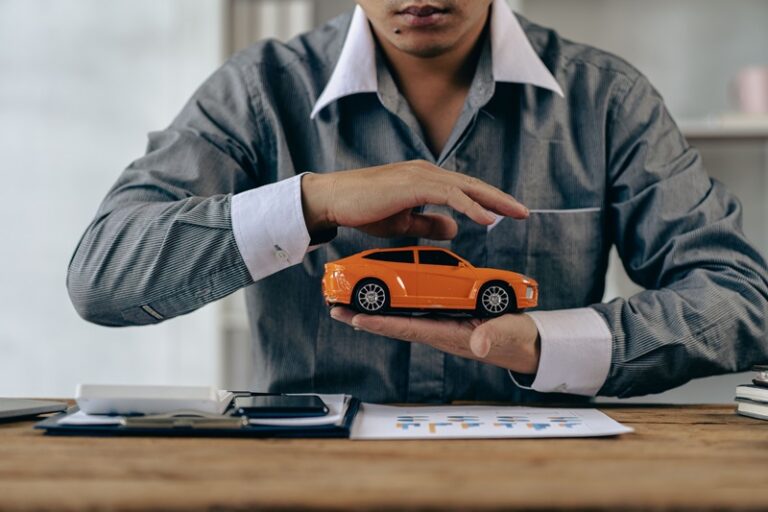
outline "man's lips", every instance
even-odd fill
[[[398,16],[402,18],[407,24],[413,27],[427,27],[435,25],[439,23],[445,19],[449,13],[449,9],[442,9],[434,6],[426,5],[420,6],[410,6],[397,12]]]
[[[400,11],[399,10],[399,14],[409,14],[413,16],[420,17],[427,17],[434,14],[439,13],[444,13],[448,11],[446,9],[442,9],[432,6],[410,6]]]

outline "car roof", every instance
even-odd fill
[[[359,254],[365,255],[380,252],[410,251],[415,250],[438,250],[447,252],[462,259],[455,253],[449,249],[441,247],[431,246],[407,246],[405,247],[397,247],[383,248],[371,249],[363,251]]]
[[[376,253],[387,252],[422,250],[437,250],[445,252],[466,263],[472,266],[468,261],[451,250],[443,247],[431,246],[407,246],[403,247],[397,247],[385,248],[371,249],[358,253],[358,256],[363,257]]]

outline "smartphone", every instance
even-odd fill
[[[316,395],[288,395],[276,394],[274,395],[255,395],[235,398],[233,414],[250,418],[289,418],[326,416],[329,411],[327,405]]]

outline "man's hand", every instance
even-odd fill
[[[426,344],[450,354],[491,364],[523,374],[535,374],[538,368],[540,353],[540,340],[537,328],[531,317],[525,314],[509,314],[488,320],[474,319],[443,319],[359,314],[347,308],[337,306],[331,309],[331,317],[357,329],[384,336],[406,341]]]
[[[452,239],[458,231],[456,222],[446,215],[414,213],[413,209],[427,204],[446,205],[466,215],[479,224],[490,225],[497,219],[495,214],[522,219],[528,217],[528,210],[511,196],[479,179],[442,169],[425,161],[411,161],[358,170],[342,171],[326,174],[309,174],[304,176],[301,183],[303,208],[308,231],[314,233],[340,226],[354,227],[374,236],[385,237],[403,236],[436,239]]]

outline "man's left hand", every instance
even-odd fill
[[[488,319],[463,318],[459,319],[428,317],[390,316],[359,314],[348,308],[338,306],[331,308],[331,317],[362,331],[411,342],[426,344],[447,353],[491,364],[523,374],[535,374],[538,368],[540,352],[540,339],[538,330],[532,318],[525,314],[507,314],[496,318]]]

